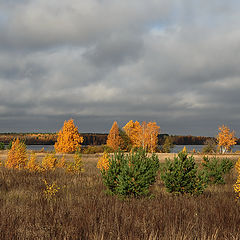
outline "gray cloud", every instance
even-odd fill
[[[62,124],[64,120],[73,117],[79,124],[80,132],[107,132],[115,119],[122,126],[131,119],[136,120],[157,121],[163,131],[171,134],[216,135],[218,125],[225,123],[238,132],[240,128],[239,113],[240,70],[239,66],[240,56],[240,38],[239,23],[240,2],[231,0],[227,3],[216,1],[165,1],[138,1],[98,0],[82,1],[72,0],[64,1],[28,0],[16,1],[0,1],[0,132],[23,131],[56,131]]]

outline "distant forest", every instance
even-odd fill
[[[19,139],[24,141],[27,145],[52,145],[56,142],[57,138],[57,134],[55,133],[0,133],[0,142],[3,142],[4,144],[8,144],[14,139],[19,138]],[[203,145],[206,140],[209,139],[215,139],[211,137],[195,136],[179,136],[164,134],[159,134],[158,137],[158,145],[162,145],[165,139],[165,137],[170,137],[174,145]],[[106,133],[81,133],[84,139],[83,145],[102,145],[106,144],[108,134]],[[240,139],[238,139],[237,144],[240,144]]]

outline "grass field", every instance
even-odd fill
[[[39,173],[11,170],[0,167],[0,239],[115,239],[213,239],[240,239],[240,204],[236,202],[232,186],[236,180],[236,173],[234,169],[226,180],[227,184],[222,186],[211,186],[199,197],[181,196],[176,196],[166,193],[163,184],[158,176],[156,184],[152,188],[153,196],[145,198],[120,200],[116,197],[107,195],[97,168],[97,157],[93,155],[83,155],[84,172],[78,175],[68,174],[61,170],[51,172]],[[55,198],[46,198],[43,192],[45,188],[44,179],[51,185],[54,181],[59,188]],[[6,159],[6,150],[0,154],[0,160]],[[163,155],[159,158],[162,162],[167,155]],[[38,158],[44,157],[44,153],[39,153]],[[67,155],[66,159],[71,160],[72,155]]]

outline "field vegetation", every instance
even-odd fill
[[[167,193],[159,172],[155,183],[151,188],[151,195],[144,197],[132,197],[124,199],[107,194],[100,172],[97,167],[98,157],[83,155],[82,160],[84,171],[79,174],[69,173],[60,168],[53,171],[35,172],[5,168],[3,163],[0,169],[0,239],[239,239],[240,205],[236,200],[236,196],[233,189],[233,185],[237,179],[236,170],[232,170],[225,178],[226,185],[211,185],[199,196],[192,196],[182,194],[178,195]],[[67,161],[73,161],[74,154],[64,156]],[[37,154],[37,161],[41,161],[45,154]]]

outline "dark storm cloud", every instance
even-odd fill
[[[156,1],[94,0],[84,1],[72,0],[64,1],[30,0],[12,1],[0,1],[0,131],[56,131],[65,119],[72,117],[79,123],[79,129],[83,132],[99,132],[108,131],[113,121],[117,120],[121,126],[131,119],[136,120],[157,121],[163,132],[174,134],[216,135],[217,126],[225,122],[238,133],[240,129],[239,98],[240,82],[240,37],[239,24],[240,2],[232,0],[227,2],[221,1]]]

